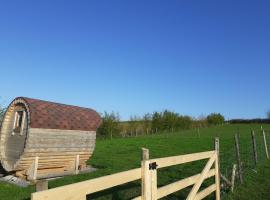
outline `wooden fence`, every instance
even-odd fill
[[[220,200],[220,183],[219,160],[219,142],[217,138],[215,141],[215,150],[190,154],[154,159],[149,159],[149,153],[148,149],[142,149],[142,155],[141,168],[134,169],[106,176],[85,181],[72,184],[51,189],[43,191],[37,192],[31,194],[31,200],[62,200],[60,199],[69,200],[85,200],[87,195],[133,181],[141,179],[142,187],[141,196],[134,198],[134,200],[156,200],[183,189],[189,186],[193,186],[189,194],[186,199],[189,200],[199,200],[204,198],[214,192],[215,192],[217,200]],[[192,176],[158,188],[157,185],[157,170],[162,168],[191,162],[208,159],[207,163],[204,167],[201,173]],[[199,191],[200,187],[204,180],[214,176],[215,176],[215,183],[203,190]]]

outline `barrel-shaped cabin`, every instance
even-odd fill
[[[18,97],[11,102],[7,109],[2,122],[0,131],[0,158],[2,167],[8,172],[13,172],[17,175],[31,180],[60,176],[75,173],[86,167],[86,162],[91,156],[95,147],[96,131],[101,122],[101,118],[97,112],[91,109],[34,99],[22,97]]]

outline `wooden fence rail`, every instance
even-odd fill
[[[69,200],[86,200],[86,195],[100,191],[119,185],[141,179],[142,181],[142,191],[141,195],[133,200],[156,200],[183,189],[189,186],[193,186],[186,200],[199,200],[204,198],[210,194],[216,191],[216,199],[220,200],[220,186],[218,152],[218,144],[215,145],[216,150],[210,151],[183,155],[163,158],[149,159],[149,152],[147,149],[143,149],[141,168],[134,169],[106,176],[85,181],[72,184],[51,189],[43,191],[37,192],[31,194],[31,200],[62,200],[60,199]],[[208,158],[208,161],[201,173],[189,177],[170,184],[159,188],[157,186],[157,170],[161,168],[167,167],[200,160],[203,160]],[[204,189],[199,191],[200,187],[204,180],[214,176],[215,176],[215,183]]]

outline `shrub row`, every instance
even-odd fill
[[[160,132],[172,132],[181,130],[185,130],[193,128],[197,128],[206,127],[210,125],[216,125],[224,123],[224,118],[221,114],[217,113],[212,113],[206,117],[202,117],[198,119],[196,119],[186,115],[181,115],[178,113],[167,110],[160,112],[147,113],[142,117],[131,117],[129,121],[121,122],[119,114],[114,112],[110,113],[105,112],[102,116],[103,116],[103,121],[97,132],[98,136],[107,137],[117,137],[122,136],[122,137],[142,135],[145,134],[154,134]]]
[[[270,119],[261,118],[257,118],[255,119],[233,119],[228,121],[228,122],[233,124],[240,123],[270,123]]]

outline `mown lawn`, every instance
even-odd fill
[[[234,135],[239,129],[241,144],[240,142],[241,154],[246,172],[249,172],[254,166],[252,159],[252,150],[251,146],[250,133],[253,128],[256,131],[259,160],[264,160],[265,156],[259,124],[254,124],[250,125],[226,125],[208,128],[204,128],[199,130],[192,130],[173,133],[167,133],[155,135],[144,136],[140,136],[136,138],[121,138],[110,140],[98,140],[95,153],[88,163],[99,169],[92,173],[73,176],[69,176],[49,182],[49,187],[52,188],[59,186],[81,181],[138,167],[140,166],[140,161],[141,147],[150,149],[150,158],[163,157],[191,153],[203,151],[212,150],[214,145],[213,140],[215,136],[220,136],[220,142],[221,170],[224,175],[230,177],[232,163],[236,162],[235,158],[234,141]],[[200,161],[192,163],[163,169],[158,172],[158,185],[161,186],[195,174],[200,172],[206,161]],[[129,199],[140,194],[140,183],[139,181],[117,187],[90,196],[91,199]],[[0,183],[0,200],[11,199],[29,199],[30,193],[34,191],[34,187],[20,188],[10,184]],[[169,196],[163,199],[184,199],[190,188]],[[209,180],[204,183],[202,187],[209,185],[214,180]],[[264,129],[270,130],[270,125],[263,125]],[[267,138],[270,145],[270,131]],[[213,198],[210,195],[209,199]]]

